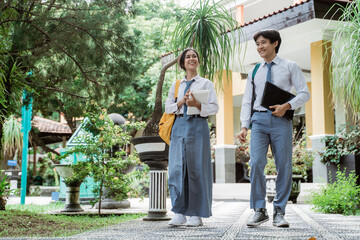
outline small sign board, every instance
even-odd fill
[[[54,201],[58,201],[59,199],[59,192],[52,192],[51,195],[52,200]]]
[[[17,166],[17,161],[15,160],[8,160],[7,163],[8,166]]]

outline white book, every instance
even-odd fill
[[[191,92],[197,101],[203,104],[207,104],[208,103],[209,91],[210,90],[196,90]],[[194,107],[189,107],[188,105],[187,111],[187,115],[193,115],[200,114],[200,110],[198,108]]]

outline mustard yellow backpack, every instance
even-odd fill
[[[171,132],[172,128],[175,118],[175,114],[171,114],[163,113],[159,123],[159,134],[162,139],[169,145],[170,141]],[[181,80],[177,80],[175,86],[175,102],[177,102],[178,90]]]

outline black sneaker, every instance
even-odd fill
[[[258,208],[260,209],[255,209],[255,213],[252,219],[246,222],[247,226],[250,227],[256,227],[265,222],[269,220],[269,215],[268,217],[267,210],[264,208]]]
[[[289,227],[289,224],[284,218],[285,213],[279,208],[278,208],[274,210],[273,221],[273,226],[280,227]]]

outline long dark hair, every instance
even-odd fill
[[[181,53],[178,63],[181,69],[183,69],[185,72],[186,70],[184,65],[186,53],[191,50],[194,51],[198,59],[199,62],[199,56],[196,50],[192,48],[188,48],[186,49]]]

